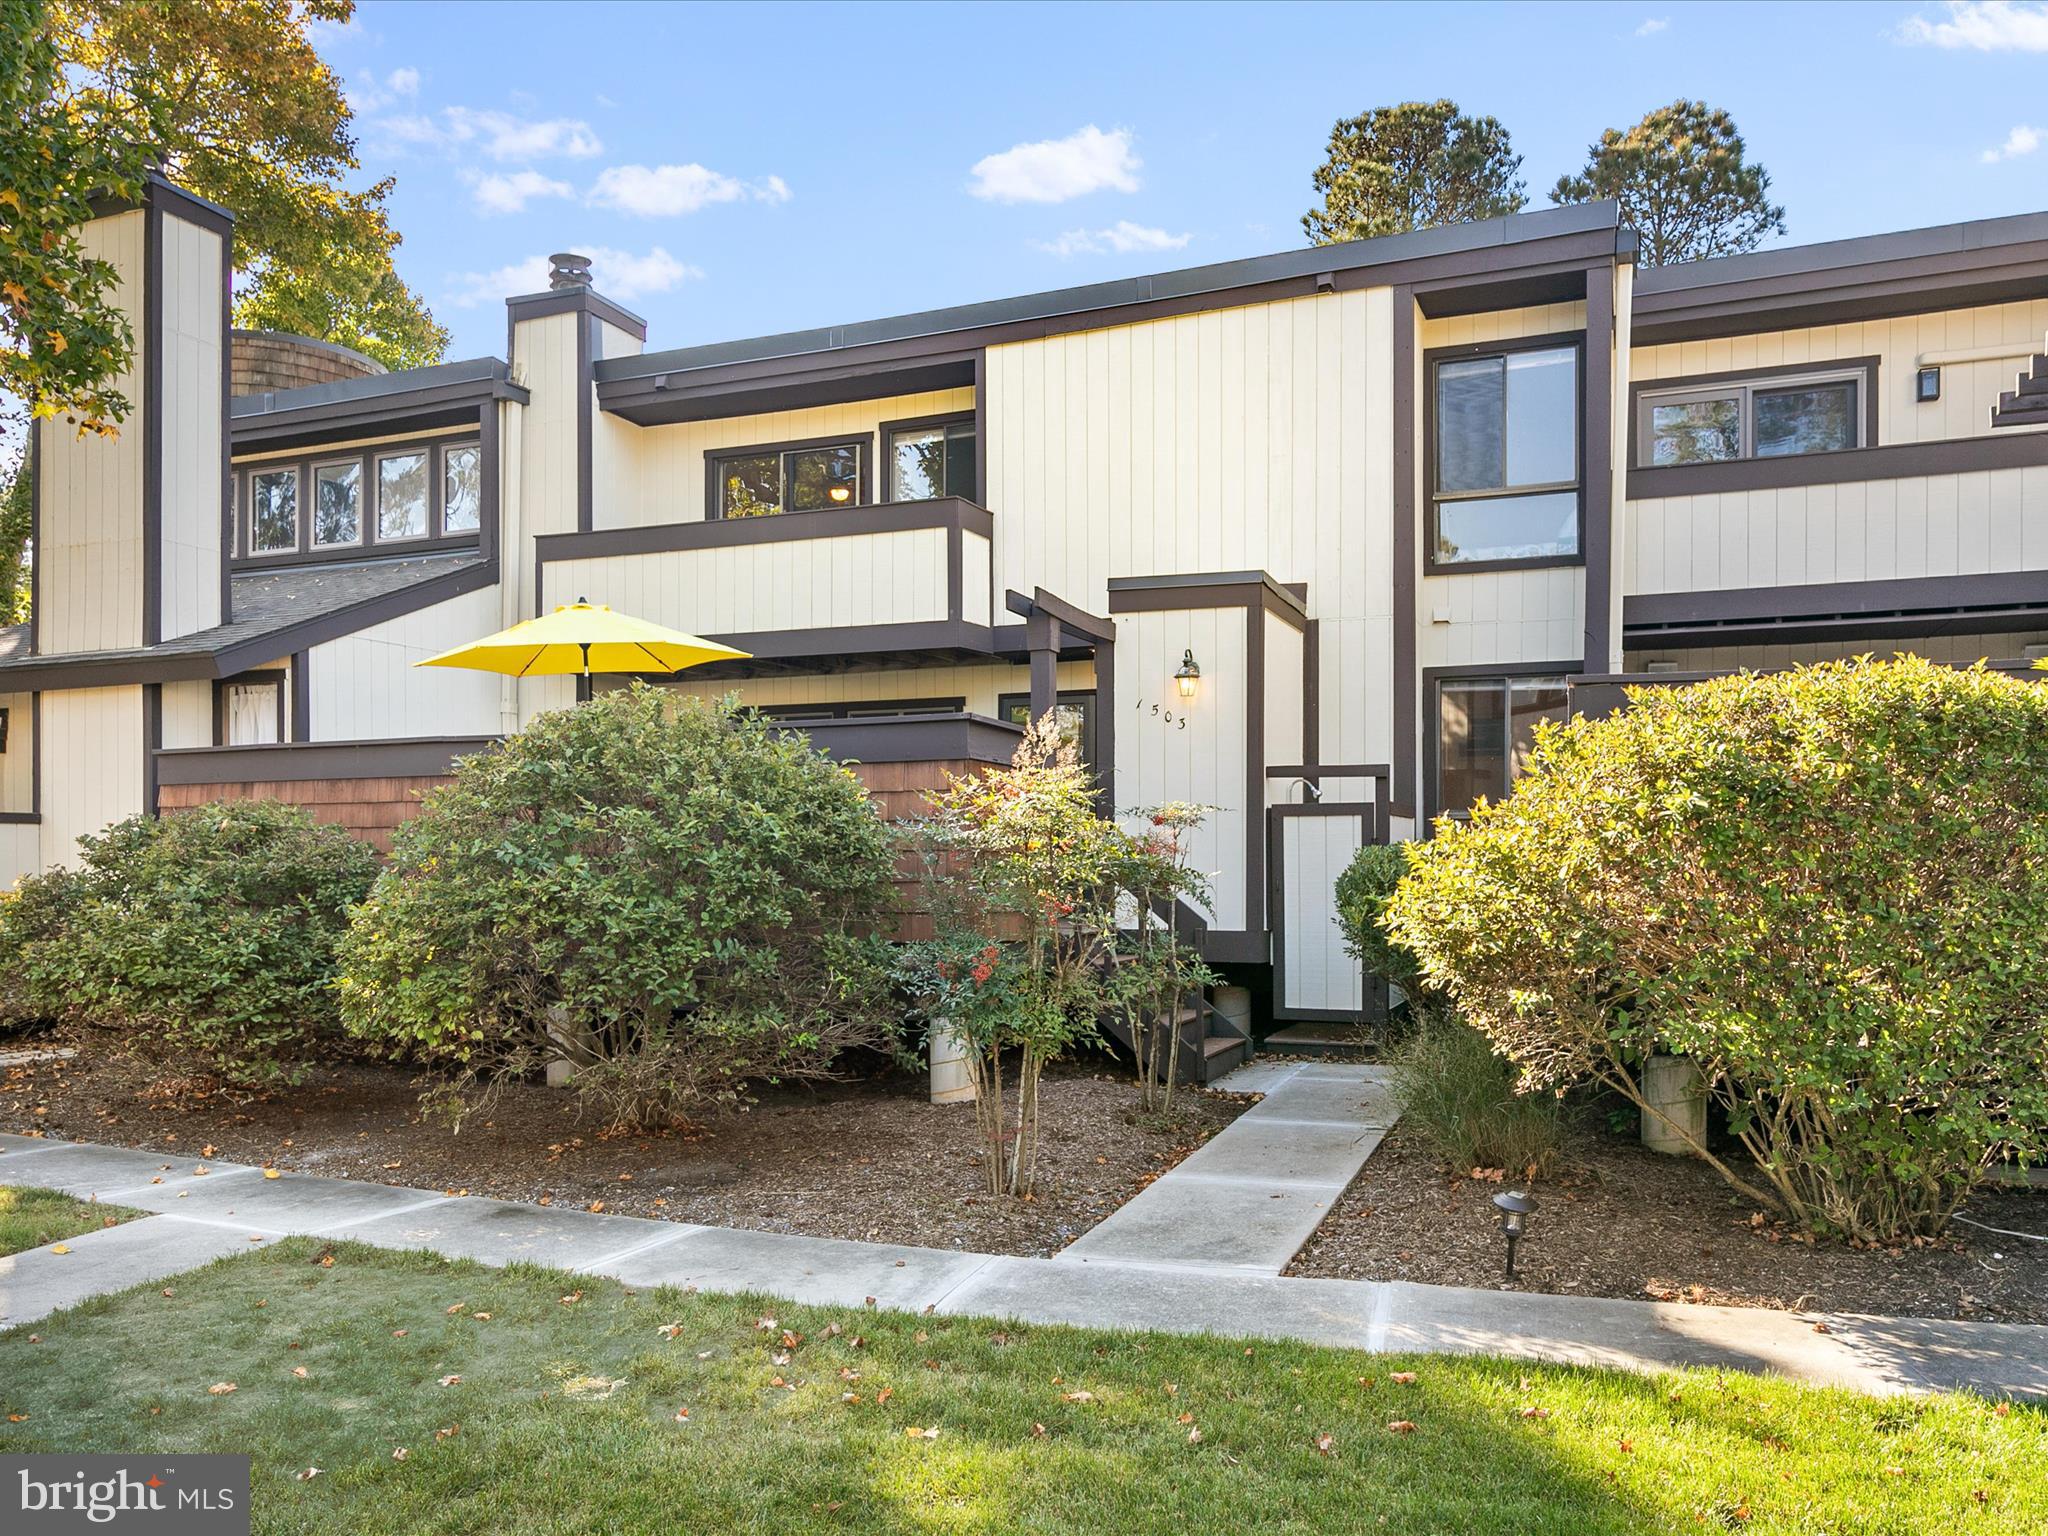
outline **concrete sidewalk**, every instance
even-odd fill
[[[50,1187],[163,1213],[73,1239],[65,1256],[42,1249],[0,1260],[0,1327],[30,1323],[54,1310],[297,1233],[433,1251],[495,1264],[529,1260],[639,1285],[693,1285],[704,1291],[750,1291],[816,1304],[858,1307],[870,1296],[883,1306],[1051,1323],[1251,1336],[1396,1352],[1484,1353],[1632,1369],[1694,1364],[1763,1371],[1878,1393],[1969,1387],[1989,1393],[2048,1397],[2048,1327],[1807,1314],[1520,1294],[1476,1289],[1282,1277],[1238,1265],[1115,1259],[1028,1259],[683,1225],[291,1174],[268,1180],[253,1168],[176,1159],[131,1150],[0,1135],[0,1184]]]

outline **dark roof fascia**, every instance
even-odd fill
[[[230,411],[233,446],[238,454],[285,449],[341,438],[459,424],[474,420],[485,405],[504,399],[526,404],[530,392],[510,380],[508,365],[497,357],[479,359],[234,398]]]
[[[585,313],[599,318],[644,342],[647,334],[647,320],[603,296],[585,284],[533,294],[514,296],[506,300],[510,324],[566,313]]]
[[[1183,270],[855,323],[604,360],[595,365],[601,406],[614,412],[654,403],[659,379],[667,391],[725,389],[818,371],[828,355],[836,366],[860,370],[911,359],[965,356],[985,346],[1192,312],[1361,287],[1495,277],[1503,281],[1530,269],[1583,267],[1633,258],[1635,236],[1619,224],[1616,204],[1599,202],[1343,244],[1316,247]]]
[[[496,559],[478,559],[446,573],[273,628],[225,638],[210,648],[41,656],[0,663],[0,691],[56,691],[96,687],[212,679],[233,676],[249,668],[494,584],[499,577]]]
[[[1999,631],[2048,625],[2048,571],[2008,571],[1946,576],[1635,595],[1624,598],[1624,645],[1631,650],[1759,642]]]
[[[149,204],[186,222],[208,229],[226,238],[231,237],[234,215],[230,209],[175,184],[157,170],[149,169],[142,174],[143,190],[140,201],[102,193],[89,199],[94,218],[137,210]]]
[[[813,748],[838,762],[871,763],[961,761],[1006,764],[1011,761],[1024,732],[1019,725],[970,712],[936,712],[887,717],[868,717],[844,720],[819,719],[774,726],[780,732],[805,736]]]
[[[342,742],[297,742],[155,750],[158,784],[179,786],[245,783],[297,782],[336,779],[436,777],[448,775],[457,759],[491,750],[502,742],[499,736],[384,739]]]
[[[2048,278],[2048,213],[2034,213],[1777,249],[1639,271],[1632,296],[1632,342],[1642,345],[1888,317],[1937,309],[1972,307],[2040,295]]]

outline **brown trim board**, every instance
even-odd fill
[[[211,685],[212,699],[212,737],[214,746],[226,746],[227,723],[226,702],[227,689],[237,685],[273,685],[277,688],[276,730],[278,742],[286,742],[293,739],[289,732],[287,691],[290,686],[287,671],[283,669],[255,669],[213,680]]]
[[[326,743],[291,743],[202,748],[158,749],[150,755],[157,782],[166,785],[286,782],[331,779],[432,776],[450,772],[456,759],[494,748],[502,738],[484,736],[415,738]]]
[[[1584,665],[1606,668],[1619,660],[1612,632],[1615,575],[1613,557],[1614,480],[1612,419],[1615,369],[1616,322],[1612,268],[1590,268],[1586,274],[1585,329],[1580,354],[1580,548],[1586,569],[1582,609]],[[1592,427],[1596,411],[1599,429]]]
[[[1357,818],[1361,844],[1373,845],[1386,843],[1385,799],[1373,803],[1319,803],[1276,805],[1266,808],[1263,831],[1272,849],[1267,899],[1272,938],[1273,999],[1272,1012],[1274,1019],[1335,1022],[1359,1022],[1364,1020],[1373,989],[1362,962],[1358,963],[1361,1009],[1357,1012],[1333,1009],[1290,1008],[1286,1000],[1285,933],[1285,821],[1294,820]]]
[[[1628,470],[1627,490],[1630,501],[1698,495],[1972,473],[1999,469],[2028,468],[2048,464],[2048,432],[1998,436],[1989,435],[1887,445],[1781,457]]]
[[[1416,672],[1418,612],[1418,470],[1416,452],[1417,342],[1415,299],[1412,289],[1397,286],[1392,295],[1393,436],[1391,462],[1393,481],[1393,617],[1391,694],[1393,757],[1391,813],[1413,820],[1416,814],[1418,686]]]

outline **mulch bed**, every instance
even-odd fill
[[[1954,1224],[1941,1245],[1857,1250],[1841,1242],[1809,1241],[1760,1215],[1701,1162],[1652,1154],[1634,1140],[1582,1130],[1569,1139],[1559,1167],[1533,1191],[1541,1204],[1518,1254],[1519,1289],[1548,1293],[1777,1308],[2048,1323],[2048,1245]],[[1504,1251],[1491,1200],[1502,1184],[1453,1175],[1421,1146],[1417,1137],[1396,1127],[1288,1273],[1292,1274],[1508,1288],[1502,1277]],[[2020,1232],[2048,1233],[2048,1191],[1996,1188],[1973,1195],[1964,1212],[1975,1220]]]
[[[1135,1085],[1103,1060],[1049,1069],[1042,1087],[1038,1194],[1026,1202],[984,1193],[971,1105],[932,1106],[924,1078],[897,1073],[805,1091],[767,1092],[756,1106],[683,1133],[605,1137],[578,1115],[574,1095],[538,1086],[513,1088],[458,1133],[421,1114],[416,1086],[405,1071],[357,1063],[323,1067],[306,1083],[244,1104],[224,1097],[173,1099],[153,1091],[149,1072],[97,1054],[88,1035],[74,1060],[13,1067],[0,1074],[0,1129],[273,1165],[303,1172],[545,1203],[712,1225],[1021,1255],[1048,1255],[1066,1246],[1237,1116],[1250,1101],[1206,1093],[1185,1094],[1169,1129],[1138,1123]]]

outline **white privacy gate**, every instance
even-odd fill
[[[1377,797],[1372,801],[1312,801],[1268,807],[1268,908],[1273,929],[1274,1017],[1293,1020],[1356,1022],[1384,1013],[1383,985],[1366,979],[1359,961],[1348,953],[1336,917],[1335,883],[1361,847],[1388,839],[1385,771],[1352,769],[1345,776],[1373,777]],[[1324,776],[1339,776],[1335,770],[1323,769]]]

